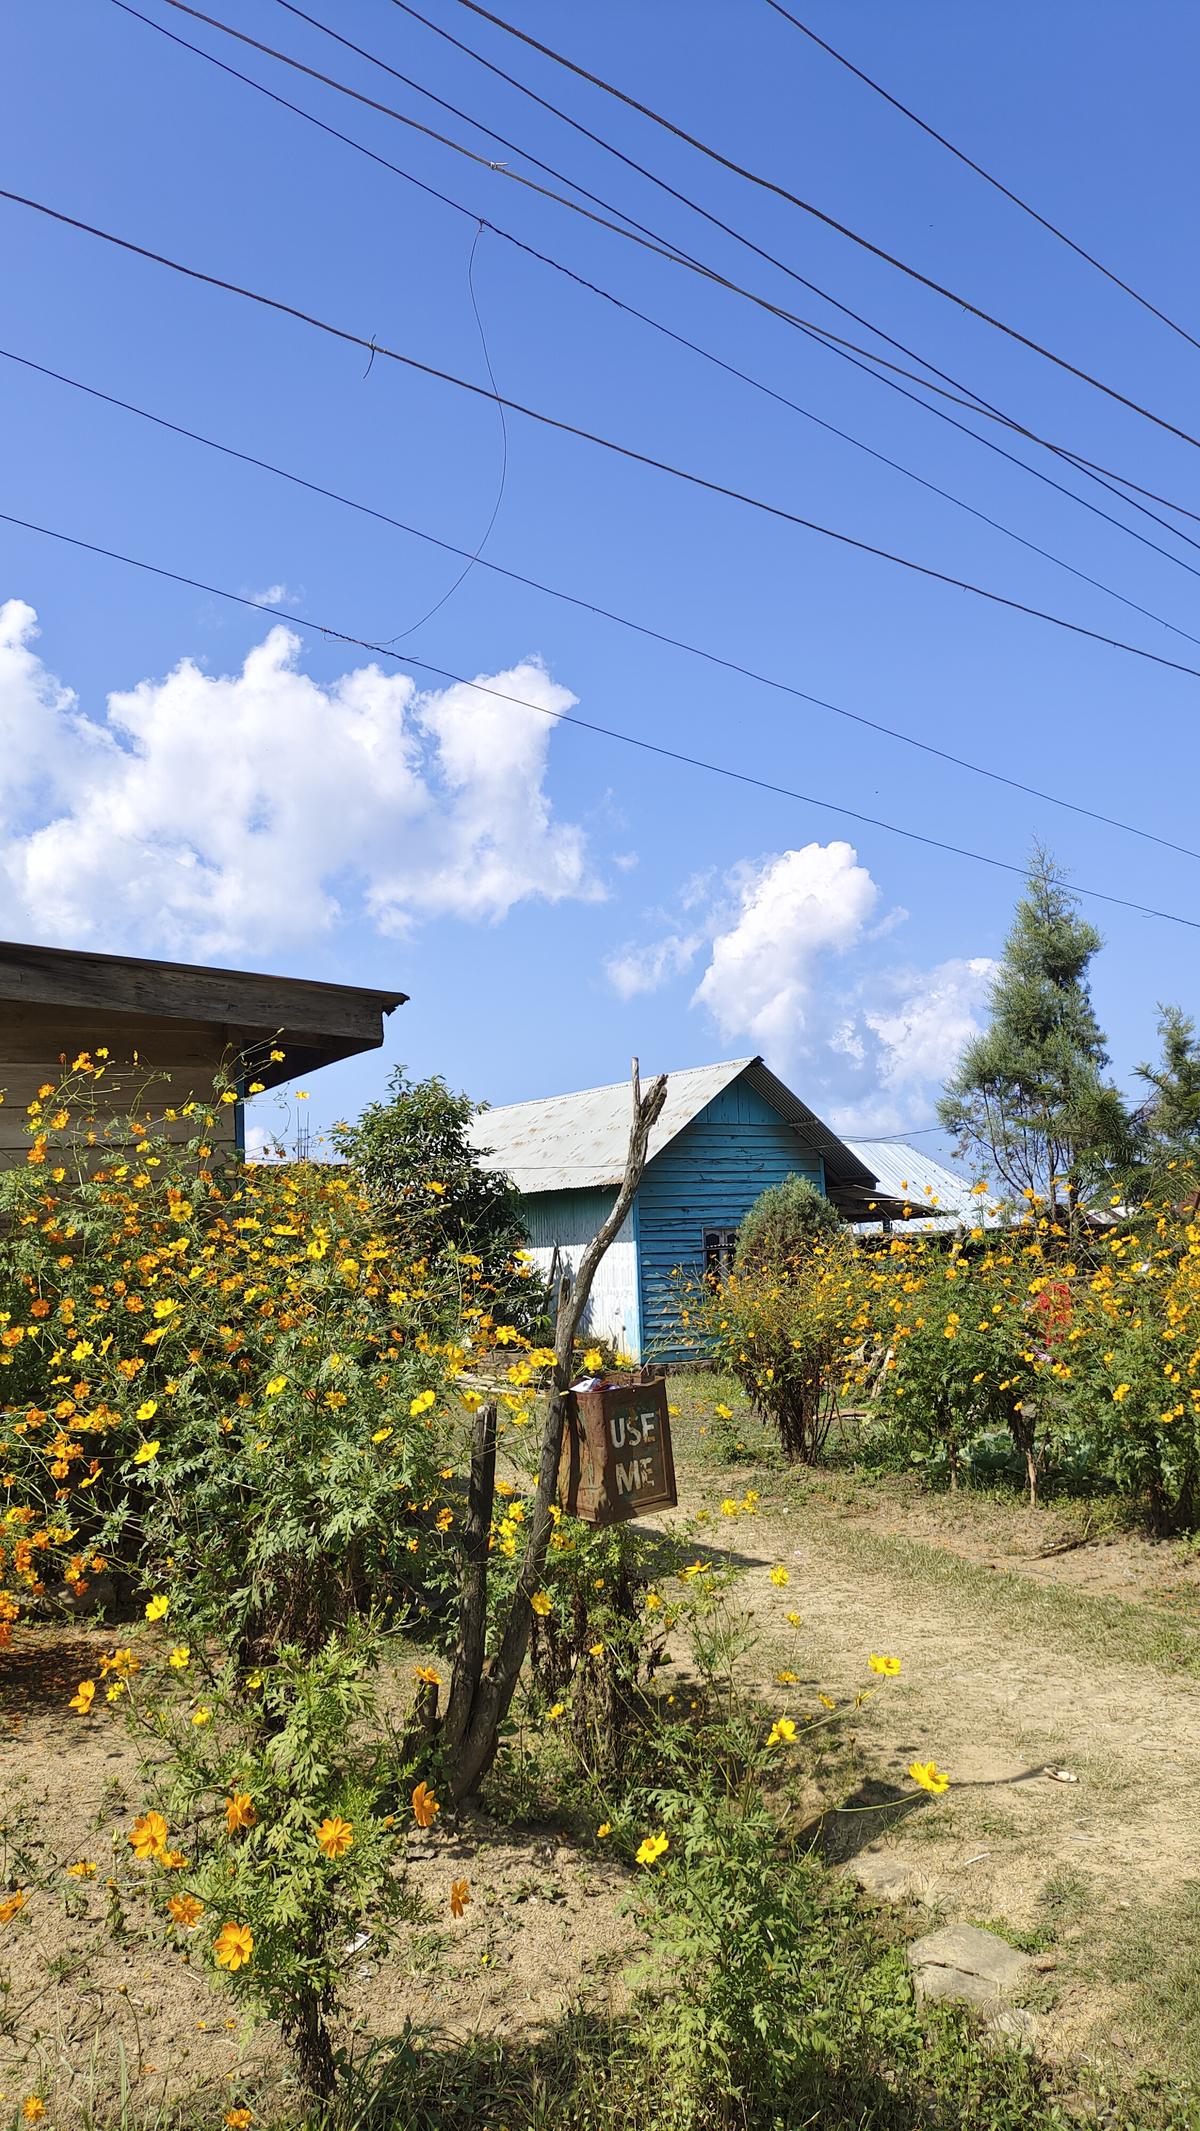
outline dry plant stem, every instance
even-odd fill
[[[443,1739],[448,1752],[457,1755],[468,1725],[482,1672],[486,1647],[486,1620],[488,1545],[494,1503],[498,1407],[493,1399],[478,1408],[474,1419],[468,1488],[468,1499],[463,1538],[464,1562],[460,1597],[459,1637],[453,1665],[451,1690],[443,1727]]]
[[[662,1111],[668,1087],[665,1074],[657,1078],[643,1097],[636,1060],[632,1079],[633,1115],[623,1178],[613,1208],[586,1249],[569,1292],[559,1294],[554,1345],[556,1361],[543,1430],[538,1480],[528,1519],[526,1548],[499,1648],[485,1676],[461,1680],[457,1666],[451,1692],[451,1709],[470,1693],[470,1713],[458,1743],[449,1792],[455,1804],[471,1793],[491,1761],[499,1729],[511,1704],[528,1647],[532,1617],[530,1600],[541,1580],[552,1526],[551,1507],[556,1495],[575,1337],[600,1263],[628,1215],[644,1169],[650,1132]],[[467,1626],[464,1595],[462,1642],[465,1647]],[[483,1577],[486,1582],[486,1550],[483,1557]],[[477,1641],[471,1648],[483,1657]]]

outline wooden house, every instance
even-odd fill
[[[763,1191],[794,1172],[806,1176],[851,1220],[876,1217],[875,1173],[756,1057],[672,1073],[634,1206],[597,1275],[585,1328],[636,1360],[685,1358],[687,1350],[676,1321],[674,1276],[678,1268],[721,1273],[730,1264],[739,1221]],[[555,1263],[572,1268],[615,1200],[628,1142],[631,1096],[627,1082],[484,1111],[472,1125],[475,1142],[488,1165],[506,1171],[521,1189],[534,1260],[547,1273]]]
[[[99,1110],[115,1117],[124,1114],[132,1100],[158,1117],[166,1106],[178,1108],[192,1096],[211,1099],[214,1076],[224,1070],[239,1089],[252,1079],[270,1088],[382,1043],[384,1017],[405,1000],[405,993],[112,955],[0,942],[0,1168],[23,1161],[27,1151],[26,1106],[42,1084],[55,1083],[81,1053],[109,1052]],[[220,1131],[229,1148],[242,1144],[241,1101],[220,1111]]]

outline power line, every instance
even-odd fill
[[[768,6],[917,127],[1059,241],[1195,349],[1200,350],[1200,341],[1146,296],[1133,287],[1029,203],[971,157],[796,16],[779,0],[767,0]]]
[[[854,435],[591,280],[445,193],[241,71],[150,18],[124,0],[112,3],[162,36],[325,133],[512,246],[675,343],[962,510],[1036,554],[1190,642],[1200,642],[1192,633],[1118,591]],[[1048,475],[886,377],[880,377],[841,346],[832,349],[877,382],[886,384],[926,412],[930,413],[1181,568],[1200,578],[1200,570]]]
[[[484,557],[383,511],[262,458],[215,439],[0,346],[0,357],[147,422],[363,515],[512,582],[607,621],[654,642],[686,653],[731,674],[835,715],[962,770],[1190,858],[1200,859],[1200,853],[1161,835],[970,761],[924,740],[710,650]]]
[[[230,293],[306,325],[346,345],[350,345],[505,408],[541,425],[766,515],[941,584],[1172,671],[1200,680],[1199,669],[958,577],[742,491],[546,413],[325,320],[288,303],[178,261],[7,188],[0,188],[0,197],[202,284]]]
[[[286,626],[302,628],[323,639],[361,649],[399,664],[414,665],[444,681],[543,716],[560,725],[601,736],[663,759],[822,810],[1025,880],[1029,869],[920,832],[710,760],[518,697],[442,667],[411,653],[399,653],[387,646],[298,614],[289,613]],[[276,626],[280,619],[276,610],[264,602],[2,510],[0,521],[82,551],[268,616]],[[1200,931],[1200,920],[1088,887],[1075,886],[1073,894]]]
[[[775,181],[745,167],[622,90],[482,6],[479,0],[458,0],[460,4],[634,110],[725,169],[790,204],[910,278],[1161,429],[1200,450],[1200,439],[977,305]]]
[[[723,275],[632,218],[566,176],[560,180],[606,209],[608,216],[622,216],[617,222],[553,191],[505,165],[498,164],[448,136],[281,51],[180,0],[166,0],[169,5],[371,109],[410,128],[495,175],[507,178],[557,205],[571,211],[611,233],[646,250],[670,264],[683,267],[766,312],[801,333],[818,346],[843,358],[852,365],[1011,463],[1169,561],[1197,576],[1200,572],[1182,558],[1004,448],[908,390],[897,379],[906,378],[926,392],[994,422],[1055,455],[1156,525],[1200,552],[1200,543],[1124,492],[1127,488],[1200,522],[1200,515],[1139,485],[1129,477],[1098,465],[1082,454],[1034,432],[919,355],[843,304],[772,254],[644,168],[565,113],[457,39],[450,38],[451,42],[540,104],[635,168],[668,194],[690,206],[705,219],[801,285],[808,288],[946,382],[943,387],[810,320],[805,319]],[[124,0],[113,0],[113,4],[128,14],[274,100],[389,168],[397,168],[320,120],[185,39],[180,38]],[[388,64],[307,14],[304,19],[350,49],[445,108],[458,112],[458,107],[449,104]],[[589,288],[595,287],[560,262],[546,256],[489,221],[484,225],[542,262],[553,266]],[[514,146],[505,136],[492,132],[483,122],[463,113],[464,120],[506,146]],[[405,171],[400,173],[432,196],[443,200],[447,197]],[[514,151],[553,173],[553,168],[516,146]],[[428,26],[449,39],[450,34],[431,22]],[[620,300],[606,291],[596,290],[618,305]]]
[[[677,246],[673,263],[682,264],[715,280],[722,286],[747,300],[761,305],[820,344],[841,355],[855,367],[862,370],[865,361],[879,366],[880,371],[895,374],[878,376],[877,381],[884,383],[980,443],[1078,503],[1162,555],[1186,568],[1187,564],[1109,513],[1105,512],[1027,463],[948,415],[941,409],[929,406],[896,382],[898,377],[908,377],[924,390],[994,421],[1058,456],[1111,494],[1190,546],[1200,547],[1199,543],[1133,499],[1138,495],[1200,522],[1200,515],[1119,473],[1114,473],[1081,453],[1040,436],[923,356],[809,280],[780,258],[706,208],[559,106],[413,6],[410,0],[393,0],[394,5],[513,88],[644,178],[794,281],[815,293],[896,349],[920,364],[946,386],[957,390],[944,390],[926,377],[920,377],[872,351],[865,350],[824,328],[803,320],[719,275]],[[295,5],[293,0],[279,0],[279,4],[342,43],[349,43],[341,35]],[[397,73],[390,64],[356,44],[351,49],[386,72]],[[171,5],[187,9],[187,0],[168,0]],[[396,75],[400,79],[426,93],[406,75]],[[630,231],[617,229],[614,233],[629,237]],[[646,225],[637,223],[636,228],[645,231]],[[659,238],[658,243],[665,246],[667,240]],[[285,55],[275,54],[290,64]],[[559,203],[570,207],[573,203],[564,201]],[[609,207],[610,213],[623,212]],[[877,375],[870,369],[866,374]]]

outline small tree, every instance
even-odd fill
[[[1175,1005],[1159,1006],[1160,1058],[1156,1064],[1142,1063],[1135,1070],[1149,1092],[1135,1116],[1138,1161],[1137,1182],[1143,1194],[1169,1190],[1176,1199],[1194,1190],[1200,1181],[1200,1044],[1194,1020]]]
[[[794,1172],[764,1192],[745,1215],[738,1231],[734,1268],[740,1273],[756,1269],[783,1269],[813,1247],[814,1243],[831,1241],[845,1226],[833,1203],[808,1179]]]
[[[1061,871],[1043,848],[1036,845],[1024,896],[1019,899],[1001,967],[992,987],[990,1027],[968,1045],[939,1105],[940,1122],[959,1141],[961,1153],[982,1156],[1017,1196],[1036,1196],[1047,1203],[1052,1224],[1064,1220],[1074,1234],[1082,1205],[1113,1168],[1129,1161],[1130,1127],[1118,1089],[1105,1075],[1108,1056],[1091,1000],[1087,969],[1102,943],[1099,933],[1081,917]]]
[[[698,1331],[707,1353],[736,1378],[759,1411],[777,1425],[785,1457],[808,1464],[818,1463],[834,1418],[838,1393],[851,1374],[853,1352],[861,1335],[859,1300],[863,1277],[862,1263],[850,1242],[837,1236],[829,1243],[815,1242],[788,1265],[774,1270],[758,1264],[732,1274],[722,1285],[689,1286],[680,1297],[680,1321]]]
[[[336,1126],[332,1137],[338,1149],[362,1179],[404,1254],[434,1258],[445,1251],[481,1259],[484,1285],[491,1284],[504,1298],[507,1309],[527,1313],[531,1302],[529,1283],[514,1279],[514,1261],[527,1242],[519,1190],[505,1173],[487,1168],[468,1130],[481,1107],[464,1094],[453,1092],[441,1075],[415,1081],[399,1066],[390,1077],[388,1101],[370,1103],[355,1123]]]

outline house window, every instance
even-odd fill
[[[705,1276],[720,1282],[732,1272],[738,1232],[736,1228],[730,1229],[706,1228],[703,1233]]]

